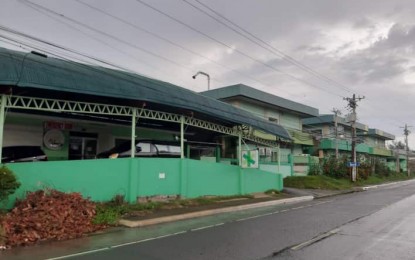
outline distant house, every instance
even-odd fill
[[[315,136],[316,142],[315,146],[309,149],[309,153],[320,157],[321,158],[332,156],[334,156],[337,148],[340,156],[351,156],[352,132],[351,124],[348,122],[347,118],[331,115],[323,115],[312,118],[303,119],[303,128]],[[386,141],[395,139],[394,135],[388,133],[378,129],[370,128],[366,125],[361,123],[356,123],[356,128],[357,142],[356,149],[358,161],[364,161],[370,159],[375,159],[388,165],[390,169],[396,170],[396,159],[394,151],[387,149],[386,145]],[[398,155],[401,166],[405,165],[406,159],[402,156]],[[335,124],[337,120],[337,130]],[[406,170],[406,166],[405,167],[401,170]]]
[[[203,92],[201,94],[220,100],[242,109],[250,112],[261,118],[273,123],[283,126],[290,134],[292,138],[292,142],[282,142],[280,145],[280,153],[276,150],[268,150],[267,148],[259,146],[260,155],[262,162],[262,167],[265,168],[275,167],[276,163],[279,163],[279,171],[285,176],[294,174],[296,169],[297,171],[303,173],[308,170],[301,166],[301,164],[307,164],[309,157],[301,157],[307,147],[313,147],[313,139],[311,135],[302,131],[303,130],[302,119],[312,117],[318,116],[318,109],[273,95],[269,93],[241,84],[237,84]],[[296,159],[299,160],[298,166],[293,166]],[[255,135],[263,136],[258,130]]]

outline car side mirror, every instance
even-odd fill
[[[139,146],[137,146],[136,149],[136,153],[138,153],[142,151],[142,148]]]

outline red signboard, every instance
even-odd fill
[[[47,129],[58,129],[62,130],[71,129],[73,128],[73,125],[70,123],[61,122],[53,121],[46,121],[48,122],[44,122],[44,128]]]

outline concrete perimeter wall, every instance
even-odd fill
[[[124,195],[129,202],[136,202],[138,197],[179,195],[185,198],[192,198],[207,195],[229,195],[246,194],[256,192],[262,192],[270,189],[283,190],[282,175],[255,169],[243,169],[237,166],[186,159],[148,158],[124,158],[122,159],[110,159],[67,161],[56,161],[6,164],[15,173],[22,185],[12,197],[10,204],[16,197],[23,198],[26,192],[42,189],[55,189],[66,192],[80,192],[83,196],[88,197],[95,201],[108,201],[118,194]]]

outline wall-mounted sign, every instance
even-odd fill
[[[47,121],[45,122],[44,123],[44,129],[58,129],[63,130],[72,129],[73,127],[74,126],[70,123],[61,122],[55,121]]]
[[[65,137],[62,131],[61,131],[57,129],[50,129],[52,130],[48,130],[44,135],[43,140],[45,147],[51,150],[58,150],[62,149],[62,148],[65,143]]]
[[[259,168],[259,153],[257,149],[253,150],[248,150],[242,151],[241,158],[242,164],[242,168]]]

